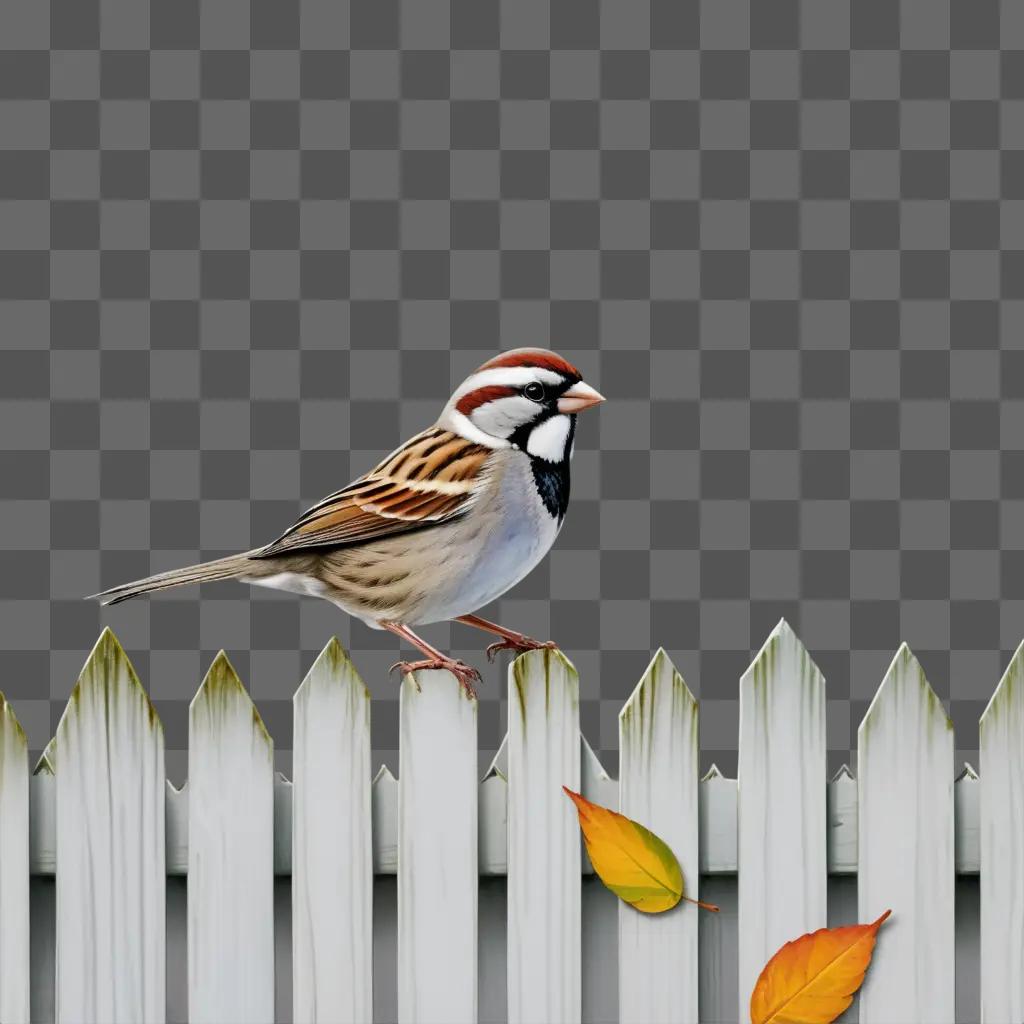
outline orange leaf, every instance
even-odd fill
[[[892,911],[887,911],[872,924],[819,930],[802,936],[782,946],[763,969],[753,990],[750,1003],[751,1024],[831,1024],[849,1005],[862,983],[872,955],[878,930]]]

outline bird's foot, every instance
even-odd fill
[[[488,646],[486,652],[489,661],[493,661],[496,656],[500,651],[509,650],[519,653],[535,650],[546,649],[556,649],[558,645],[553,641],[539,641],[525,635],[516,633]]]
[[[403,676],[423,670],[439,669],[447,671],[454,675],[469,698],[476,699],[477,695],[474,682],[482,682],[481,674],[477,669],[461,661],[446,657],[429,658],[414,662],[400,661],[391,666],[390,671],[399,670]],[[418,690],[420,684],[415,680]]]

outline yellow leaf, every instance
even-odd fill
[[[818,930],[783,945],[769,961],[761,973],[752,993],[750,1004],[751,1024],[831,1024],[849,1005],[862,983],[871,959],[878,930],[892,912],[888,910],[872,924]]]
[[[657,835],[631,819],[587,800],[563,785],[564,790],[576,806],[588,853],[596,872],[607,887],[626,902],[645,913],[658,913],[672,908],[683,898],[684,884],[680,865],[669,847]]]

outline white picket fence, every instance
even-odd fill
[[[179,791],[165,779],[162,726],[119,643],[108,630],[99,638],[34,775],[29,775],[26,740],[9,705],[0,696],[0,1022],[189,1022],[217,1024],[512,1021],[533,1024],[585,1021],[659,1022],[746,1021],[748,996],[761,967],[782,942],[827,924],[872,920],[891,907],[863,993],[843,1019],[872,1024],[971,1021],[1020,1024],[1024,1013],[1024,646],[1016,653],[981,721],[981,775],[967,767],[954,785],[952,725],[907,646],[898,651],[859,730],[857,780],[845,769],[826,783],[825,680],[787,623],[780,622],[740,681],[739,781],[698,772],[698,704],[665,654],[659,650],[620,714],[621,779],[609,779],[579,730],[578,675],[561,653],[541,650],[516,659],[509,671],[509,733],[484,780],[476,783],[477,711],[448,673],[424,673],[401,684],[399,779],[383,767],[371,781],[369,693],[337,641],[330,641],[295,694],[293,782],[273,772],[273,742],[227,658],[218,656],[189,707],[189,782]],[[592,875],[563,784],[644,823],[669,841],[682,865],[688,891],[723,907],[716,916],[684,903],[664,915],[642,915],[616,900]]]

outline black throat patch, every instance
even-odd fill
[[[529,455],[533,478],[538,492],[547,511],[559,522],[564,519],[569,501],[570,489],[570,454],[574,437],[576,422],[576,415],[570,415],[563,457],[559,462],[552,462],[535,456]],[[514,446],[525,453],[530,431],[537,425],[536,421],[520,428],[509,438]]]

